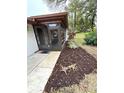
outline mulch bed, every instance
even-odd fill
[[[45,91],[49,93],[50,93],[51,88],[56,90],[61,87],[65,87],[75,84],[79,84],[80,80],[83,80],[85,78],[85,74],[88,74],[93,72],[97,67],[97,62],[95,58],[91,55],[88,53],[83,49],[79,47],[79,48],[74,49],[68,48],[65,44],[65,46],[60,55],[57,62],[49,79],[45,87],[45,88],[44,92]],[[70,65],[70,68],[66,69],[66,72],[62,70],[62,67],[69,67]],[[71,66],[73,66],[74,64],[75,69],[71,68]]]

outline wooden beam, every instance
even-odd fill
[[[44,15],[32,16],[28,18],[45,18],[52,17],[63,16],[67,16],[67,12],[60,12],[62,13],[57,13]]]
[[[35,21],[42,21],[40,22],[47,21],[52,21],[61,20],[65,18],[63,17],[59,17],[55,18],[49,17],[51,18],[43,18],[35,19]]]
[[[68,21],[67,12],[63,12],[61,13],[57,13],[45,15],[36,16],[28,17],[28,19],[30,19],[33,23],[31,24],[36,24],[49,23],[56,23],[57,22],[58,24],[58,21],[64,25],[66,26],[64,27],[68,27]]]

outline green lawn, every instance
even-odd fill
[[[82,32],[79,32],[81,33],[76,33],[76,35],[74,39],[74,40],[79,46],[85,43],[84,39],[86,34],[88,33],[84,32],[86,33]]]

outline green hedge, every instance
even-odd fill
[[[84,39],[86,44],[89,45],[91,45],[96,46],[97,44],[97,32],[96,31],[92,31],[92,32],[87,33]]]

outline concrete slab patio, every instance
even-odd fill
[[[48,54],[44,55],[40,58],[40,55],[38,54],[35,56],[33,60],[29,59],[28,62],[30,61],[30,63],[33,62],[29,67],[28,65],[29,70],[28,68],[29,71],[27,79],[28,79],[28,93],[42,93],[47,82],[52,72],[55,65],[60,54],[60,51],[52,51]],[[37,60],[37,65],[32,65],[35,64],[35,63]],[[34,69],[31,69],[32,68]]]

